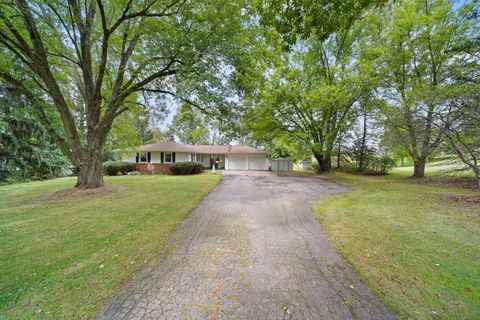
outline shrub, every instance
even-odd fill
[[[203,172],[204,168],[204,164],[199,162],[176,162],[178,163],[173,163],[170,168],[172,174],[177,175],[182,175],[197,174]]]
[[[389,171],[393,169],[396,165],[396,164],[395,160],[391,157],[387,156],[383,156],[378,158],[379,171],[383,174],[385,174]]]
[[[107,175],[114,176],[118,174],[119,172],[123,175],[128,174],[126,173],[132,172],[136,170],[136,165],[135,163],[131,163],[112,161],[108,161],[110,162],[105,162],[103,165],[104,171]]]
[[[395,160],[391,157],[387,156],[380,156],[372,155],[367,158],[366,165],[364,172],[364,173],[368,174],[377,175],[382,175],[386,174],[397,165],[396,164]]]

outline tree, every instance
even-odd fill
[[[321,42],[327,40],[331,34],[344,30],[346,26],[350,26],[358,19],[359,19],[364,11],[371,7],[387,1],[375,0],[353,0],[331,1],[326,0],[308,1],[268,0],[261,1],[260,10],[263,24],[268,25],[273,25],[278,32],[282,35],[284,45],[288,47],[295,44],[298,38],[309,39],[312,35],[317,40]]]
[[[52,143],[47,131],[39,121],[38,116],[32,109],[31,102],[18,90],[10,86],[0,86],[0,181],[10,180],[37,179],[43,179],[58,176],[62,174],[68,169],[71,164],[62,154],[60,150]]]
[[[448,114],[441,114],[441,125],[449,147],[468,168],[472,170],[477,181],[477,184],[480,189],[480,92],[480,84],[474,85],[464,86],[458,96],[450,102],[450,106]]]
[[[266,0],[260,2],[261,23],[267,27],[260,37],[265,40],[266,45],[258,59],[255,63],[256,74],[242,73],[242,84],[248,96],[253,97],[252,105],[257,105],[246,115],[246,126],[254,132],[253,140],[272,140],[273,135],[284,135],[295,139],[300,145],[305,145],[319,162],[318,172],[330,171],[332,151],[340,131],[342,132],[359,97],[363,94],[365,86],[352,59],[352,50],[361,30],[355,24],[365,10],[380,1],[343,1],[339,2],[319,1],[302,1]],[[255,79],[260,90],[253,89],[251,79]],[[273,27],[276,32],[272,32],[268,27]]]
[[[380,86],[382,98],[388,102],[384,110],[388,125],[397,132],[400,141],[408,137],[408,151],[414,163],[414,171],[413,176],[422,178],[425,174],[425,166],[428,158],[442,142],[444,137],[442,128],[437,127],[439,113],[445,101],[442,98],[444,90],[448,89],[451,79],[448,71],[456,53],[453,49],[458,46],[466,34],[467,26],[465,22],[453,8],[450,2],[442,0],[409,0],[394,3],[379,12],[375,30],[371,33],[376,37],[372,42],[373,50],[383,53],[376,62],[383,82]]]
[[[200,111],[188,104],[184,103],[178,108],[176,113],[173,118],[170,126],[170,130],[179,137],[180,141],[187,144],[208,144],[208,134],[209,134],[204,118],[201,114]]]
[[[360,71],[359,64],[355,63],[352,49],[359,37],[361,25],[351,26],[345,30],[334,34],[324,41],[319,41],[312,39],[302,44],[302,49],[281,55],[280,61],[274,63],[275,69],[265,71],[263,90],[255,97],[257,106],[250,114],[248,120],[250,128],[255,132],[257,138],[270,135],[286,134],[296,138],[308,147],[318,162],[318,172],[325,172],[330,170],[333,149],[339,133],[343,132],[360,97],[369,91],[369,80]]]
[[[48,114],[42,104],[36,104],[44,125],[59,148],[79,169],[76,188],[95,188],[103,185],[102,170],[103,149],[112,126],[118,117],[129,110],[129,105],[139,102],[137,93],[146,92],[185,97],[200,81],[211,83],[221,65],[225,66],[224,52],[233,48],[231,39],[241,27],[241,6],[236,3],[216,0],[197,2],[178,0],[157,0],[145,1],[119,0],[106,2],[102,0],[70,1],[35,1],[17,0],[0,4],[0,78],[27,92],[30,88],[24,84],[34,84],[46,93],[42,99],[55,107],[56,114]],[[58,120],[62,123],[62,131],[52,127],[51,123]],[[14,69],[23,71],[20,77]]]

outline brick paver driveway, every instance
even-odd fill
[[[316,178],[265,176],[241,176],[225,176],[223,181],[202,203],[182,225],[171,240],[172,250],[159,265],[146,272],[130,285],[107,309],[101,319],[345,319],[390,319],[394,317],[366,287],[351,268],[331,247],[318,223],[312,215],[312,204],[321,199],[348,190],[335,184]]]

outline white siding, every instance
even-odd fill
[[[191,162],[191,153],[176,153],[176,157],[175,161],[178,162]]]
[[[160,152],[156,151],[152,151],[154,152],[151,152],[151,163],[160,163],[161,161],[160,156]]]
[[[231,170],[268,170],[268,160],[265,156],[245,155],[240,155],[228,155],[228,157],[224,158],[225,164],[225,168]],[[176,152],[176,162],[191,162],[191,153]],[[122,156],[122,162],[136,163],[136,153],[130,153]],[[151,163],[161,163],[161,153],[162,152],[158,151],[151,152]],[[203,154],[203,162],[206,167],[210,167],[210,154]]]

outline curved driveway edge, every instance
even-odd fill
[[[183,223],[170,242],[174,249],[160,264],[134,282],[112,302],[101,319],[395,319],[392,314],[369,290],[352,269],[335,251],[328,242],[319,224],[312,214],[312,205],[323,198],[349,190],[318,178],[282,177],[272,176],[259,177],[251,176],[225,176],[223,181],[217,187]]]

